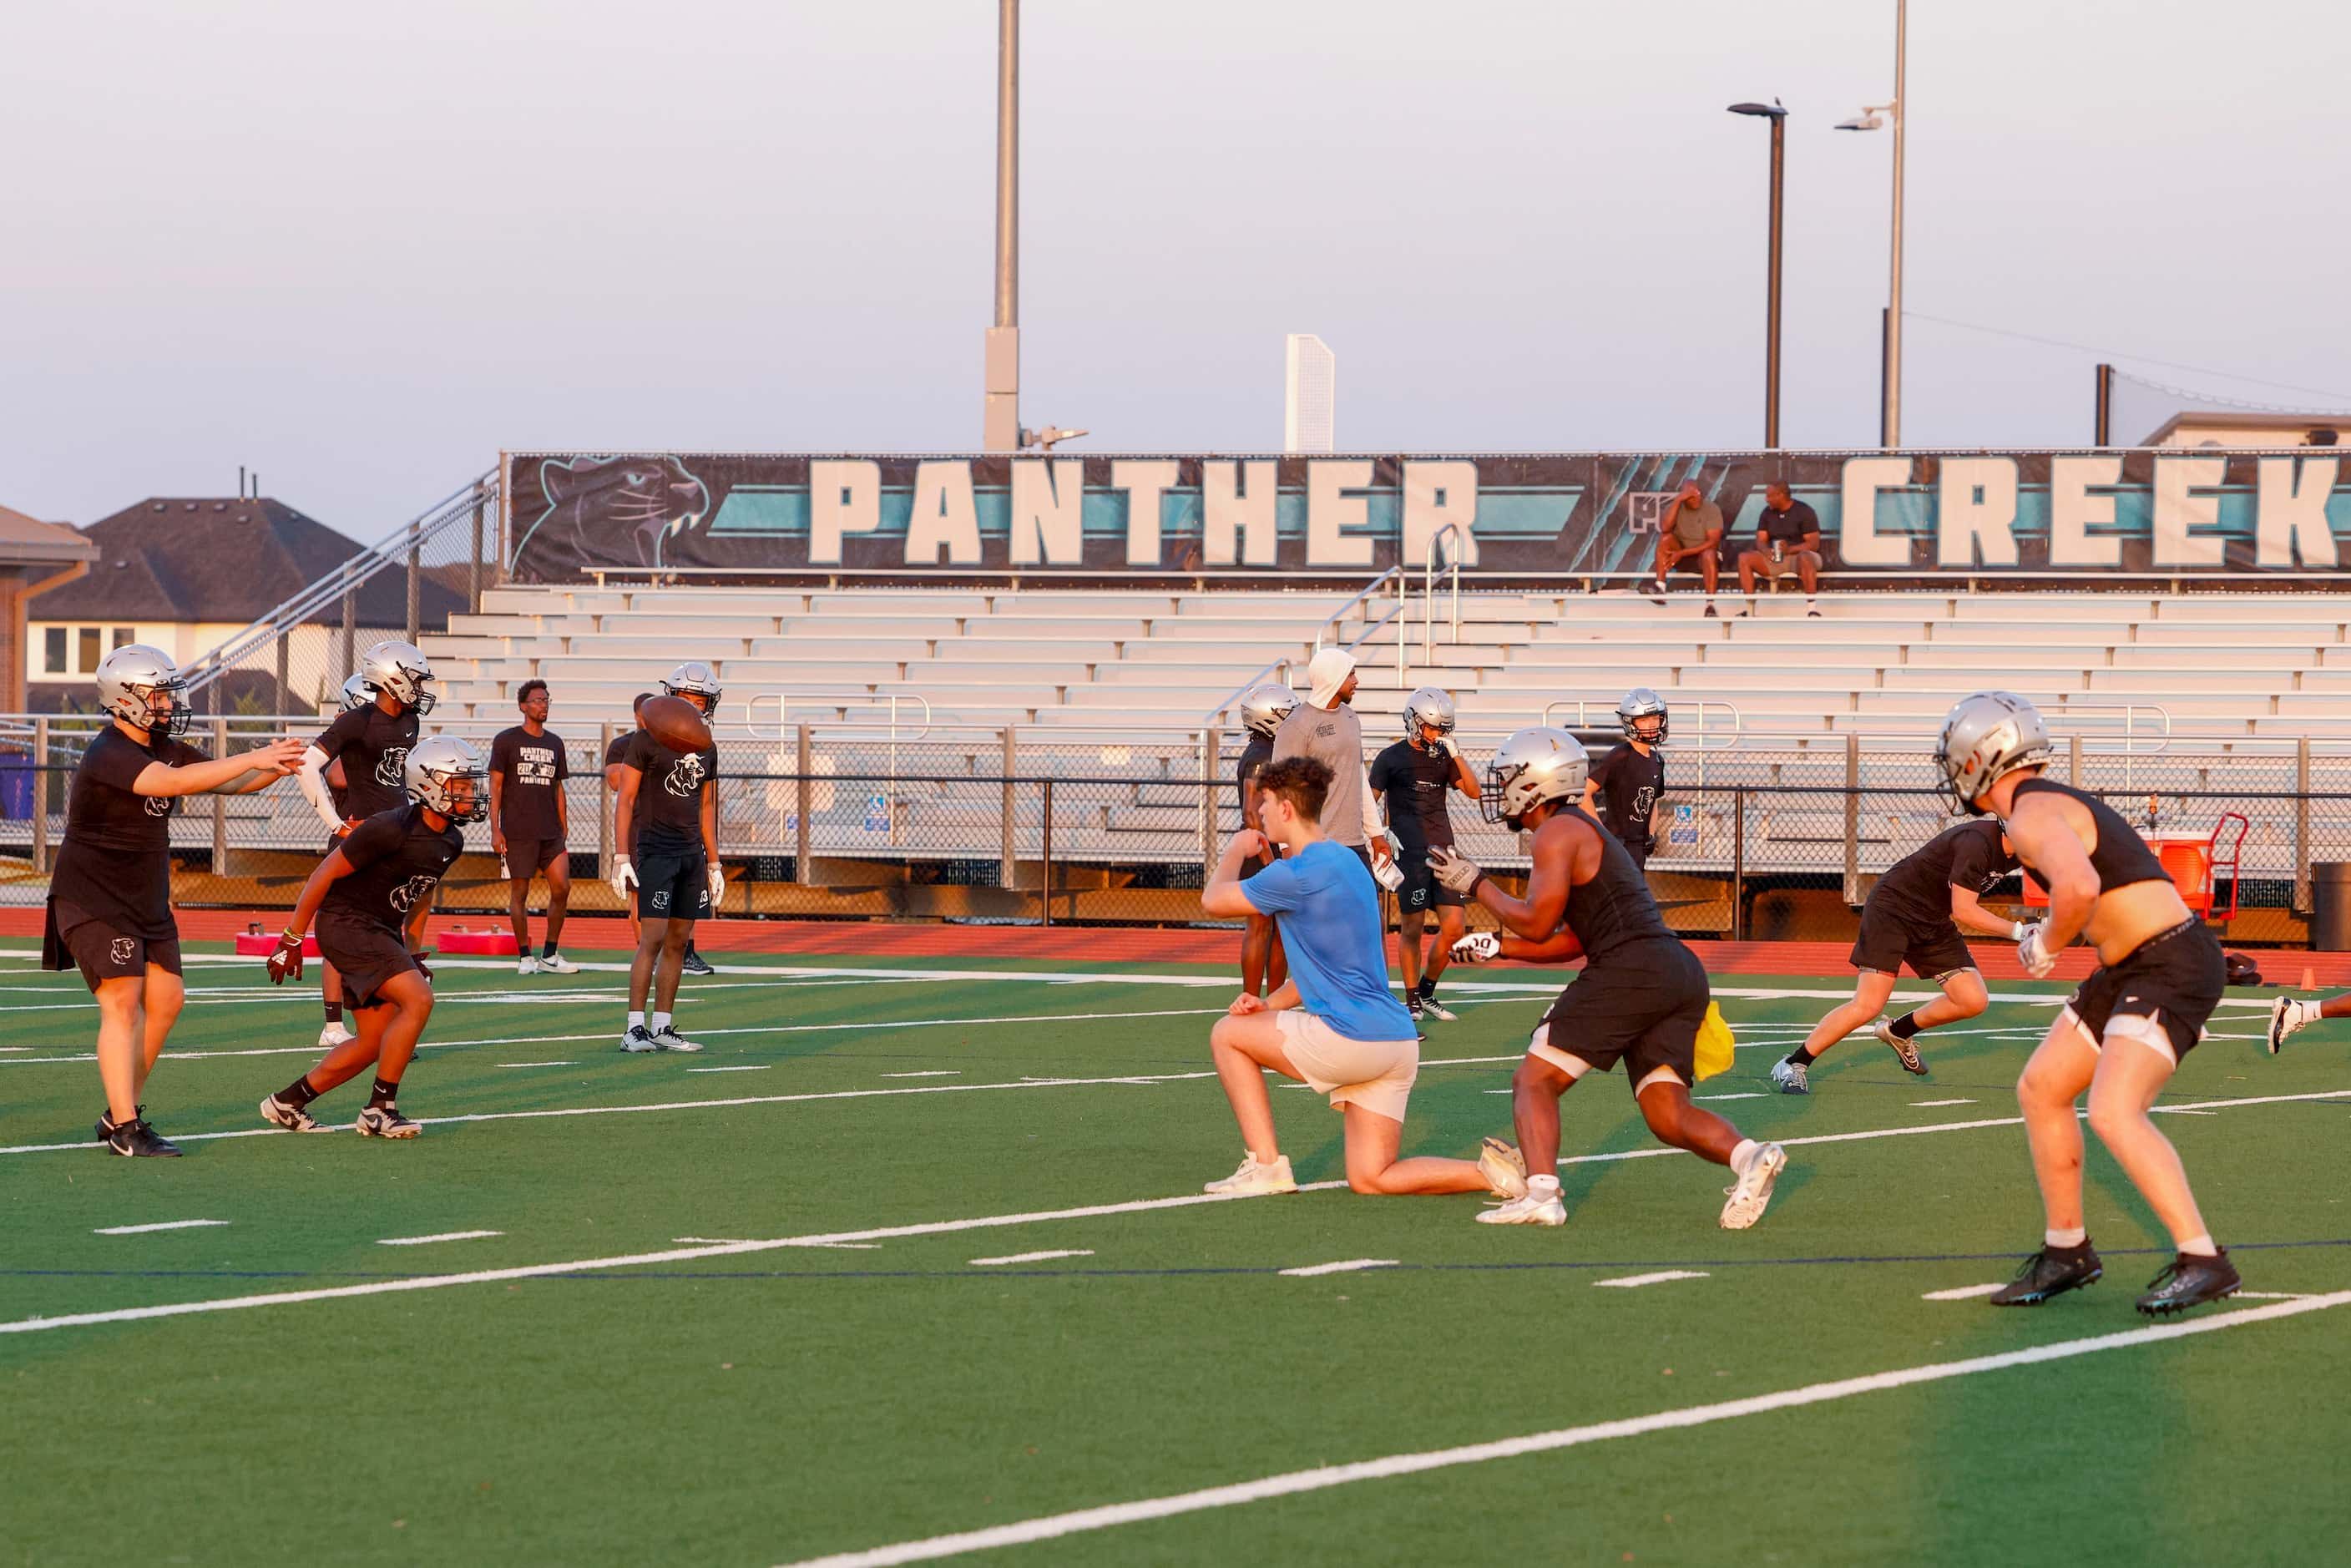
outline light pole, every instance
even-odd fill
[[[985,338],[983,450],[1011,453],[1021,446],[1019,408],[1019,364],[1018,313],[1019,57],[1019,0],[998,0],[999,38],[994,301],[994,324]]]
[[[1907,120],[1907,0],[1896,0],[1896,17],[1894,99],[1886,105],[1865,106],[1862,114],[1835,127],[1842,131],[1868,131],[1883,129],[1890,119],[1893,133],[1889,301],[1882,329],[1882,382],[1881,446],[1891,448],[1900,445],[1900,413],[1905,138]]]
[[[1779,436],[1784,133],[1785,109],[1776,98],[1770,105],[1748,101],[1728,107],[1730,113],[1766,118],[1771,126],[1764,446],[1768,449],[1778,449]]]

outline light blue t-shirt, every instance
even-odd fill
[[[1291,979],[1296,983],[1303,1009],[1321,1018],[1343,1038],[1364,1041],[1412,1040],[1418,1035],[1409,1013],[1389,990],[1384,960],[1384,935],[1375,884],[1355,852],[1329,840],[1318,840],[1295,856],[1277,860],[1241,885],[1250,903],[1259,913],[1276,917]]]

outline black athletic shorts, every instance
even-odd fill
[[[1532,1042],[1571,1054],[1604,1072],[1624,1061],[1629,1080],[1635,1086],[1658,1068],[1671,1068],[1686,1086],[1696,1084],[1695,1043],[1711,998],[1704,966],[1685,944],[1670,937],[1643,940],[1612,950],[1591,963],[1562,994],[1536,1030]]]
[[[1649,839],[1645,835],[1638,841],[1620,838],[1619,842],[1632,860],[1636,869],[1646,872],[1646,866],[1651,852]]]
[[[1897,977],[1905,964],[1919,977],[1940,981],[1955,972],[1976,967],[1976,962],[1954,924],[1948,919],[1938,922],[1938,928],[1921,928],[1895,913],[1873,903],[1865,904],[1858,936],[1850,956],[1851,965],[1861,970]]]
[[[50,903],[45,925],[41,968],[51,970],[64,969],[70,959],[93,992],[101,979],[143,977],[150,963],[177,976],[183,972],[179,937],[152,938],[123,933],[70,904]]]
[[[508,880],[527,879],[544,870],[557,859],[568,853],[566,843],[560,838],[532,841],[518,841],[509,837],[507,852],[501,862],[502,874]]]
[[[2201,923],[2191,919],[2150,938],[2116,965],[2096,969],[2083,983],[2067,1006],[2094,1040],[2102,1042],[2113,1019],[2126,1018],[2147,1019],[2163,1027],[2178,1061],[2198,1044],[2204,1026],[2222,997],[2226,982],[2226,961],[2219,942]]]
[[[1468,899],[1437,881],[1426,857],[1426,852],[1407,847],[1396,859],[1405,877],[1396,892],[1401,909],[1416,911],[1443,906],[1466,907]]]
[[[394,977],[418,968],[402,935],[371,920],[322,910],[315,930],[321,957],[337,970],[342,991],[341,1005],[351,1009],[381,1005],[380,988]]]
[[[687,850],[646,845],[633,862],[638,875],[637,907],[641,918],[697,920],[708,915],[707,859],[699,843]]]

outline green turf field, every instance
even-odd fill
[[[1757,1229],[1718,1229],[1724,1172],[1650,1145],[1619,1075],[1588,1081],[1565,1101],[1567,1228],[1478,1227],[1479,1198],[1364,1198],[1334,1189],[1228,1203],[1197,1197],[1240,1153],[1204,1045],[1230,983],[1196,968],[744,959],[686,989],[680,1024],[712,1047],[703,1057],[620,1055],[621,974],[518,979],[502,967],[441,967],[441,1005],[401,1102],[427,1129],[409,1145],[352,1137],[364,1077],[314,1107],[334,1134],[265,1133],[253,1106],[315,1058],[316,989],[271,991],[257,962],[191,964],[191,1005],[148,1100],[185,1160],[124,1162],[81,1143],[99,1108],[88,1001],[76,977],[38,975],[18,943],[0,982],[0,1561],[190,1563],[799,1563],[1314,1470],[1556,1433],[1546,1446],[1200,1499],[1164,1515],[1028,1528],[971,1561],[1014,1563],[2339,1562],[2351,1511],[2339,1457],[2351,1443],[2351,1316],[2307,1300],[2239,1300],[2142,1338],[2129,1299],[2168,1253],[2158,1227],[2093,1144],[2089,1217],[2107,1280],[2035,1312],[1924,1296],[2005,1279],[2041,1226],[2010,1086],[2049,1008],[2005,1000],[1970,1031],[1928,1037],[1931,1080],[1912,1080],[1865,1037],[1816,1068],[1809,1100],[1764,1093],[1763,1070],[1846,987],[1840,979],[1721,979],[1740,1066],[1698,1091],[1750,1134],[1791,1141],[1792,1167]],[[2228,1007],[2177,1079],[2166,1124],[2252,1291],[2306,1297],[2351,1289],[2351,1211],[2340,1176],[2351,1028],[2315,1028],[2272,1060],[2252,1008]],[[1431,1024],[1405,1150],[1464,1155],[1508,1125],[1510,1069],[1555,981],[1531,971],[1455,971],[1459,1023]],[[1280,1088],[1275,1104],[1301,1182],[1337,1177],[1339,1121],[1307,1090]],[[26,1329],[30,1320],[206,1302],[226,1309]],[[1301,1276],[1282,1271],[1365,1260],[1390,1266]],[[1708,1408],[1803,1389],[1761,1410]],[[2042,1346],[2049,1360],[1967,1364]]]

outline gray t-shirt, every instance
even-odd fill
[[[1719,507],[1711,501],[1701,500],[1695,507],[1680,506],[1675,511],[1671,526],[1678,546],[1685,549],[1702,545],[1710,534],[1719,533],[1724,528],[1723,516]]]
[[[1363,820],[1364,758],[1361,723],[1353,708],[1343,704],[1328,712],[1302,701],[1283,721],[1275,736],[1273,759],[1277,762],[1298,755],[1314,758],[1332,768],[1333,776],[1322,815],[1321,826],[1325,836],[1344,846],[1360,849],[1367,844]]]

